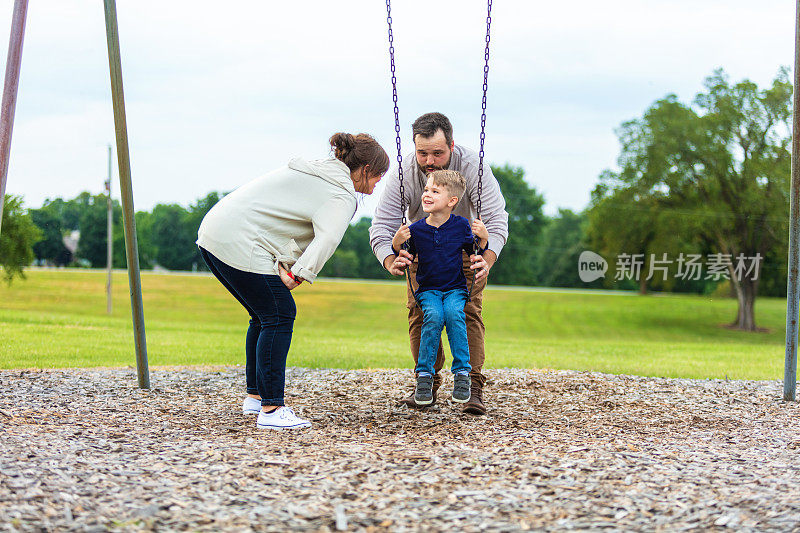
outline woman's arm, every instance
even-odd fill
[[[356,199],[347,193],[333,197],[326,201],[313,215],[311,220],[314,232],[314,238],[291,269],[292,274],[296,277],[306,280],[312,283],[327,260],[331,257],[338,246],[356,210]]]

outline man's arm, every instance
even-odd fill
[[[494,176],[489,165],[485,165],[482,180],[481,208],[481,218],[486,228],[488,235],[488,247],[482,255],[470,255],[471,264],[470,268],[475,271],[475,281],[487,276],[489,271],[495,263],[508,237],[508,214],[505,210],[505,202],[497,180]],[[470,198],[477,211],[477,178],[478,162],[476,156],[469,173],[468,184]]]
[[[400,227],[402,218],[398,173],[397,168],[393,168],[384,179],[385,185],[369,230],[371,246],[374,254],[378,260],[386,269],[393,273],[391,267],[396,258],[392,250],[392,240],[396,231]]]
[[[485,225],[488,233],[488,248],[484,256],[489,267],[493,265],[500,253],[508,238],[508,214],[505,209],[506,204],[498,182],[494,176],[489,165],[485,165],[482,180],[481,209],[481,219]],[[477,199],[477,166],[474,170],[474,174],[468,183],[471,201],[476,205]]]
[[[497,260],[497,256],[491,249],[486,249],[481,257],[482,257],[486,264],[486,268],[490,269]]]

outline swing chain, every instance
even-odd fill
[[[388,30],[390,59],[391,77],[394,108],[395,125],[397,152],[398,173],[400,197],[402,217],[401,225],[406,225],[405,191],[403,179],[401,139],[397,90],[397,83],[395,71],[395,65],[393,39],[391,9],[391,0],[386,0]]]
[[[477,196],[476,205],[477,217],[480,218],[481,212],[482,185],[484,152],[486,114],[489,66],[490,48],[490,36],[492,0],[488,0],[488,9],[486,22],[485,55],[485,63],[484,70],[482,106],[481,125],[480,141]]]

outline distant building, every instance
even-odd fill
[[[64,245],[74,257],[77,250],[80,237],[80,230],[74,230],[69,233],[63,236],[62,241]]]

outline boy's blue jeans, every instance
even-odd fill
[[[451,369],[454,374],[458,372],[467,372],[471,371],[464,310],[468,296],[466,289],[455,289],[450,291],[428,290],[419,292],[417,297],[424,316],[421,331],[421,340],[417,364],[415,369],[417,373],[426,372],[434,376],[434,367],[441,338],[442,328],[446,327],[447,335],[453,358]]]

